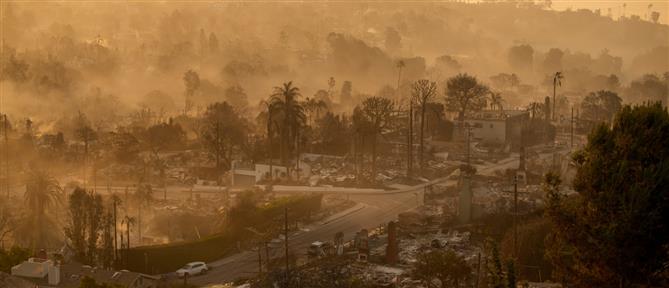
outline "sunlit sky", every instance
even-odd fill
[[[669,13],[669,0],[654,0],[650,1],[646,0],[580,0],[576,1],[572,0],[553,0],[552,5],[553,9],[560,10],[564,10],[570,8],[574,10],[579,9],[592,9],[590,10],[600,9],[602,15],[607,15],[610,7],[613,19],[616,19],[624,13],[627,17],[633,14],[638,15],[643,19],[648,19],[649,11],[656,11],[660,13],[660,22],[666,24],[667,24],[667,17]],[[626,4],[624,8],[622,6]],[[652,7],[648,7],[652,4]]]

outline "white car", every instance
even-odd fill
[[[206,273],[209,269],[207,265],[203,262],[192,262],[187,264],[178,270],[176,272],[177,276],[180,277],[185,277],[185,275],[192,276]]]

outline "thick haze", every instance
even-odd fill
[[[548,95],[546,78],[557,70],[565,71],[565,93],[579,97],[602,87],[599,82],[613,74],[623,86],[647,73],[663,74],[669,65],[669,26],[655,23],[645,17],[632,17],[634,5],[628,4],[627,17],[620,17],[614,8],[612,18],[587,10],[563,10],[567,7],[582,8],[581,1],[553,1],[553,10],[526,2],[473,4],[455,3],[175,3],[2,2],[3,73],[1,110],[14,118],[31,117],[41,130],[56,129],[60,118],[82,110],[101,126],[122,120],[143,105],[162,108],[168,114],[177,114],[184,106],[184,73],[191,69],[199,74],[202,86],[194,104],[201,109],[209,102],[225,100],[234,101],[230,87],[239,85],[245,92],[252,109],[282,82],[292,81],[301,88],[303,97],[311,97],[319,90],[327,90],[330,76],[336,80],[335,90],[339,91],[345,81],[352,81],[353,95],[374,95],[397,84],[396,60],[403,59],[407,63],[402,82],[428,77],[441,85],[448,77],[461,72],[471,73],[489,85],[491,75],[517,73],[525,90],[506,98],[510,106],[519,107]],[[656,3],[651,11],[661,11],[660,22],[666,22],[666,3]],[[607,3],[588,1],[595,9]]]

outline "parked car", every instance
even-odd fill
[[[312,243],[308,249],[308,255],[312,257],[319,257],[332,254],[334,249],[332,243],[326,242],[317,241]]]
[[[180,277],[185,277],[185,275],[191,276],[195,275],[204,274],[209,270],[208,266],[203,262],[192,262],[187,264],[178,270],[176,272],[177,276]]]

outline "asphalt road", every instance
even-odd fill
[[[364,228],[371,229],[395,219],[399,213],[415,208],[422,199],[422,194],[415,192],[423,192],[422,187],[402,193],[377,195],[351,195],[350,199],[359,203],[359,207],[326,223],[319,223],[306,227],[303,230],[289,235],[289,249],[296,254],[305,254],[309,245],[315,241],[332,241],[336,232],[344,232],[345,241],[353,239],[355,233]],[[244,251],[208,264],[212,269],[205,275],[193,277],[188,282],[201,286],[229,282],[241,277],[251,277],[258,273],[258,255],[256,251]],[[283,254],[283,246],[280,246],[275,253]]]

